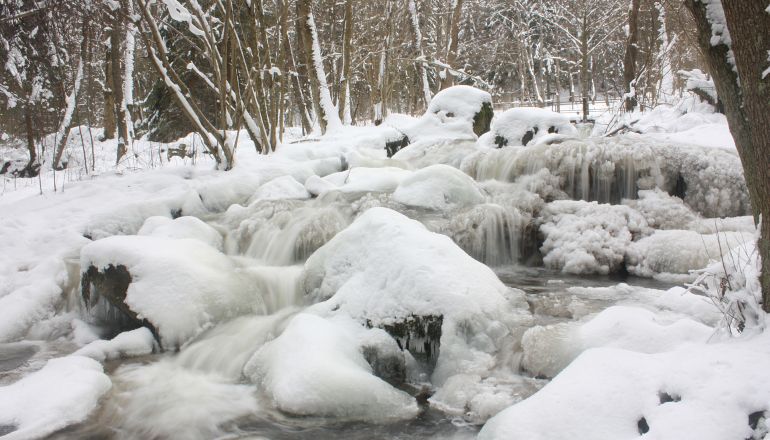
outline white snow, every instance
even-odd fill
[[[393,194],[393,200],[409,206],[438,210],[445,210],[453,207],[477,204],[483,202],[484,198],[473,179],[461,171],[451,166],[438,164],[423,168],[403,179]]]
[[[66,356],[66,357],[49,360],[42,369],[27,376],[8,386],[0,387],[0,425],[10,426],[16,429],[2,438],[5,440],[42,438],[64,427],[83,421],[96,409],[99,399],[111,389],[111,381],[102,371],[102,366],[97,361],[81,356]]]
[[[164,348],[178,347],[214,323],[246,313],[263,310],[260,294],[250,286],[247,273],[237,268],[235,262],[215,249],[196,239],[175,239],[147,236],[115,236],[93,242],[83,247],[81,253],[81,270],[85,272],[91,266],[101,269],[110,266],[125,265],[132,277],[124,302],[141,319],[146,319],[154,325],[162,341]]]
[[[644,218],[637,212],[625,206],[601,204],[595,202],[573,201],[557,201],[547,204],[542,214],[541,232],[545,237],[541,250],[543,254],[543,262],[548,267],[559,269],[567,273],[595,273],[606,274],[613,271],[623,264],[626,249],[636,237],[648,232],[648,226]]]
[[[530,142],[536,143],[552,133],[564,136],[577,136],[577,130],[570,122],[569,117],[546,109],[536,108],[513,108],[495,116],[492,122],[490,134],[486,137],[494,143],[497,136],[504,138],[507,146],[524,146],[523,139],[527,132],[531,132],[531,138],[526,145]]]
[[[418,408],[413,398],[402,391],[397,390],[382,380],[372,375],[371,368],[364,358],[355,339],[350,336],[345,325],[310,314],[300,313],[293,318],[279,337],[263,346],[245,366],[245,374],[264,389],[282,411],[300,415],[332,416],[350,420],[384,421],[411,418],[417,414]]]
[[[101,362],[127,357],[151,354],[155,345],[155,341],[151,332],[146,328],[141,328],[121,333],[112,339],[107,341],[103,340],[94,341],[76,351],[74,355],[88,357]]]
[[[281,176],[267,182],[259,187],[250,200],[250,203],[257,200],[297,199],[306,199],[311,197],[311,194],[307,191],[303,185],[291,176]]]
[[[184,216],[173,219],[161,216],[154,216],[146,219],[136,235],[143,235],[176,239],[184,239],[182,238],[196,239],[220,251],[223,249],[223,239],[221,234],[210,225],[195,217],[189,216]]]

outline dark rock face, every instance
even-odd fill
[[[485,101],[478,113],[474,116],[473,123],[473,130],[476,135],[480,136],[489,131],[492,119],[493,119],[494,113],[491,103]]]
[[[396,323],[383,325],[382,328],[395,339],[400,349],[409,351],[412,356],[418,361],[428,366],[430,370],[434,367],[439,356],[440,348],[440,342],[442,331],[443,315],[433,315],[419,316],[413,315]]]
[[[395,153],[404,148],[410,144],[410,140],[407,135],[403,135],[402,138],[387,142],[385,147],[387,155],[387,157],[392,157]]]
[[[86,271],[81,274],[81,296],[86,306],[99,324],[110,328],[110,338],[121,332],[136,329],[143,326],[151,330],[156,339],[161,344],[156,329],[149,321],[140,319],[125,303],[126,294],[132,279],[131,275],[126,267],[122,265],[111,265],[101,269],[91,265]]]

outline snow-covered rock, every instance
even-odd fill
[[[407,394],[394,388],[383,380],[374,376],[371,367],[364,358],[359,344],[348,329],[351,325],[300,312],[291,320],[281,335],[258,350],[244,368],[245,374],[255,383],[259,384],[280,410],[293,414],[311,416],[331,416],[346,420],[383,421],[411,418],[417,414],[418,408],[415,400]],[[355,328],[359,328],[358,323],[351,323]]]
[[[3,440],[15,440],[41,438],[67,426],[84,421],[97,407],[99,399],[110,390],[112,384],[99,362],[83,356],[68,356],[49,360],[41,370],[31,374],[8,386],[0,387],[0,426],[9,427],[13,430],[2,436]]]
[[[537,143],[549,135],[558,135],[562,138],[577,135],[577,129],[572,125],[568,116],[545,109],[537,108],[512,108],[496,116],[492,123],[490,132],[486,137],[491,139],[493,146],[499,147],[512,146],[526,146],[532,143]]]
[[[112,307],[104,312],[116,309],[133,321],[146,320],[154,327],[165,348],[178,347],[214,323],[241,314],[263,310],[260,293],[251,287],[246,272],[239,270],[230,258],[198,240],[143,236],[116,236],[96,241],[83,247],[81,251],[81,269],[86,279],[83,294],[87,303],[94,305],[108,301]],[[122,283],[115,284],[109,279],[111,269],[121,273]]]
[[[78,350],[74,354],[94,359],[101,362],[126,357],[144,355],[152,353],[155,346],[154,336],[149,329],[143,327],[137,329],[121,333],[110,340],[98,340],[91,342]]]
[[[438,164],[430,166],[416,171],[403,179],[393,194],[393,200],[409,206],[437,210],[445,210],[458,207],[482,203],[485,199],[473,179],[461,171],[451,166]]]
[[[308,310],[323,316],[343,315],[351,317],[363,325],[385,328],[410,328],[414,319],[432,322],[436,318],[441,317],[439,351],[433,376],[434,383],[440,385],[451,375],[459,373],[485,373],[495,364],[494,355],[503,343],[512,343],[509,338],[518,326],[532,319],[524,306],[521,292],[507,288],[489,268],[471,258],[447,237],[427,231],[422,224],[386,208],[371,208],[363,214],[310,257],[305,265],[304,289],[310,297],[320,302]],[[412,343],[422,352],[421,341],[434,346],[436,335],[426,335],[424,329],[421,335],[412,335]]]
[[[304,185],[291,176],[285,175],[271,180],[260,186],[250,199],[249,203],[259,200],[294,199],[307,199],[312,196],[307,190]]]
[[[199,240],[220,251],[223,249],[223,238],[221,234],[211,226],[196,217],[188,216],[183,216],[172,220],[171,218],[160,216],[154,216],[145,220],[137,235],[145,235],[178,239],[186,238]]]

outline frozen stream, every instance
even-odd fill
[[[102,400],[101,406],[87,421],[51,435],[49,439],[191,438],[296,439],[343,439],[347,440],[382,439],[474,439],[479,427],[426,406],[418,417],[408,421],[380,424],[342,422],[329,418],[293,417],[271,408],[266,399],[261,399],[257,408],[249,397],[254,387],[241,380],[241,369],[258,345],[274,335],[300,308],[288,306],[268,316],[244,316],[219,325],[177,353],[167,353],[107,362],[105,368],[113,382],[113,388]],[[622,281],[632,285],[664,289],[670,286],[649,279],[629,278],[624,280],[603,276],[585,277],[569,276],[542,268],[507,266],[495,271],[507,285],[525,290],[536,324],[570,320],[566,304],[575,299],[567,288],[610,286]],[[0,346],[0,380],[7,381],[12,377],[60,353],[69,351],[72,347],[32,343],[17,343]],[[581,304],[590,312],[599,311],[616,301],[598,298],[581,298]],[[188,420],[195,413],[196,425],[180,425],[179,420]],[[220,419],[233,419],[222,426],[215,426]],[[521,390],[526,394],[533,390]]]

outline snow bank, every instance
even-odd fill
[[[412,173],[408,171],[400,168],[392,167],[374,168],[360,167],[356,167],[349,170],[332,174],[323,178],[328,182],[338,186],[338,190],[348,193],[359,192],[393,192],[405,178]]]
[[[485,200],[473,179],[461,171],[448,165],[438,165],[430,166],[416,171],[407,177],[405,177],[393,194],[393,200],[406,205],[410,206],[436,210],[446,210],[456,207],[481,203]]]
[[[459,85],[447,88],[439,92],[432,98],[427,110],[426,114],[432,114],[439,118],[443,123],[457,121],[472,122],[473,118],[480,110],[483,104],[492,102],[491,95],[488,93],[470,86]]]
[[[761,438],[765,435],[761,412],[767,410],[770,399],[770,385],[765,379],[770,363],[770,335],[764,333],[753,338],[708,344],[685,344],[665,353],[648,354],[613,348],[594,349],[585,352],[543,389],[532,397],[500,413],[489,421],[479,434],[479,440],[522,438],[534,440],[576,438],[599,440],[632,439],[643,433],[645,438],[719,440],[730,438]],[[756,431],[750,425],[751,416],[759,422]]]
[[[603,311],[587,322],[582,324],[571,322],[542,326],[536,326],[526,331],[522,339],[523,356],[522,367],[532,374],[554,377],[582,352],[590,348],[599,347],[610,347],[646,353],[654,353],[669,351],[682,344],[690,342],[706,342],[713,333],[713,328],[677,314],[672,317],[660,312],[655,313],[638,307],[614,306]]]
[[[41,438],[67,426],[84,421],[97,406],[98,401],[111,387],[111,381],[102,371],[102,365],[91,359],[80,356],[68,356],[49,360],[41,370],[31,374],[8,386],[0,387],[0,426],[13,427],[13,431],[3,436],[3,440]]]
[[[143,355],[152,353],[155,345],[155,341],[151,332],[146,328],[143,327],[138,329],[121,333],[109,341],[103,340],[94,341],[76,351],[74,354],[77,355],[91,358],[100,362],[127,357]]]
[[[410,418],[418,413],[416,401],[406,393],[397,390],[373,375],[356,341],[345,328],[334,322],[311,314],[301,313],[294,317],[280,336],[263,346],[245,366],[244,372],[255,383],[259,384],[281,410],[290,413],[300,415],[331,416],[349,420],[383,421]]]
[[[123,301],[139,319],[145,319],[152,323],[166,348],[180,346],[213,323],[242,314],[262,310],[260,293],[250,288],[248,278],[237,268],[232,260],[213,248],[197,240],[142,236],[116,236],[96,241],[83,247],[81,251],[81,269],[85,274],[91,266],[101,270],[111,265],[115,267],[124,266],[132,277]]]
[[[550,134],[557,134],[565,136],[577,136],[577,129],[571,124],[568,116],[545,109],[537,108],[512,108],[496,116],[492,122],[490,135],[486,135],[492,142],[492,146],[502,147],[507,146],[525,146],[543,139]]]
[[[143,235],[176,239],[181,239],[186,238],[199,240],[216,249],[221,251],[223,248],[223,237],[216,229],[199,219],[191,216],[183,216],[175,219],[159,216],[154,216],[145,220],[137,235]]]
[[[635,238],[650,231],[645,220],[640,214],[626,206],[599,204],[595,202],[573,201],[562,200],[549,203],[543,210],[540,231],[545,238],[541,250],[546,267],[557,269],[567,273],[594,273],[607,274],[616,270],[622,266],[627,248]]]
[[[501,283],[489,268],[470,257],[447,237],[427,231],[422,224],[386,208],[371,208],[363,214],[310,257],[305,265],[304,289],[311,298],[321,302],[308,309],[323,316],[348,315],[363,324],[379,327],[403,323],[414,317],[442,316],[439,353],[433,377],[434,384],[440,384],[455,373],[485,373],[494,365],[494,354],[516,327],[532,319],[522,307],[522,292],[509,289]]]

